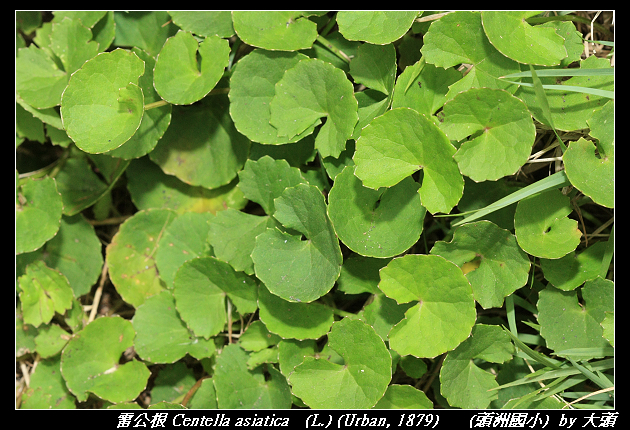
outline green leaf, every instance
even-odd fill
[[[393,44],[388,44],[383,46],[368,44],[361,44],[358,49],[356,57],[350,62],[350,74],[356,84],[360,83],[367,87],[388,95],[393,92],[397,69],[396,62],[396,50]]]
[[[464,77],[454,84],[450,85],[447,99],[453,98],[457,93],[473,88],[483,88],[504,89],[513,94],[517,87],[509,83],[503,82],[496,78],[520,71],[518,63],[502,54],[493,46],[485,35],[480,12],[464,11],[455,11],[444,16],[432,23],[423,39],[424,46],[420,49],[426,62],[438,67],[449,68],[463,63],[473,65]]]
[[[410,385],[389,385],[385,394],[374,407],[376,409],[433,409],[433,405],[431,401],[424,392]]]
[[[234,29],[240,39],[249,45],[270,50],[293,51],[310,48],[318,36],[316,23],[306,18],[307,13],[300,11],[232,11],[232,18]]]
[[[364,186],[370,188],[391,187],[422,168],[423,174],[422,186],[419,191],[423,205],[430,213],[443,212],[447,213],[457,204],[463,193],[463,180],[453,156],[456,151],[444,133],[427,117],[409,108],[399,108],[388,111],[374,120],[365,128],[356,143],[356,149],[353,159],[356,166],[355,175],[360,178]]]
[[[41,257],[48,267],[55,269],[64,274],[73,290],[75,297],[83,296],[89,292],[100,276],[103,263],[102,246],[93,226],[89,224],[81,214],[70,217],[62,217],[58,234],[45,244]]]
[[[142,90],[144,96],[145,110],[142,120],[137,132],[127,141],[119,147],[108,152],[107,155],[122,158],[127,160],[140,157],[152,151],[155,147],[157,143],[163,136],[170,124],[171,120],[172,105],[168,104],[150,109],[145,109],[149,104],[163,101],[154,88],[154,75],[155,59],[146,52],[138,48],[132,48],[132,50],[145,64],[145,73],[139,78],[139,85]]]
[[[614,141],[605,138],[599,140],[599,145],[594,145],[591,141],[581,138],[577,141],[572,142],[563,156],[566,174],[573,185],[592,199],[596,203],[609,208],[614,208]],[[614,106],[612,100],[594,115],[591,121],[597,135],[599,126],[606,123],[610,129],[614,129]]]
[[[424,216],[427,211],[421,204],[417,183],[409,176],[390,188],[381,188],[377,190],[364,187],[354,173],[355,167],[349,166],[336,176],[334,184],[329,193],[329,201],[328,214],[341,241],[352,250],[362,255],[382,258],[395,256],[405,251],[418,241],[422,232]]]
[[[248,274],[253,274],[253,262],[251,258],[251,253],[255,246],[256,236],[264,232],[269,227],[274,227],[273,219],[267,216],[258,216],[228,208],[227,210],[218,212],[216,216],[209,220],[208,225],[208,242],[213,246],[213,250],[216,257],[229,263],[235,270],[244,272]]]
[[[226,306],[226,295],[234,303],[241,314],[251,313],[256,310],[256,302],[257,292],[254,280],[240,272],[236,272],[229,264],[212,257],[200,257],[184,262],[175,275],[173,292],[179,313],[190,329],[198,336],[208,339],[222,331],[227,321]]]
[[[404,319],[393,327],[389,335],[390,347],[401,355],[412,355],[418,357],[433,357],[455,348],[469,336],[476,319],[475,303],[471,286],[461,271],[456,265],[437,255],[406,255],[392,260],[380,273],[381,280],[378,286],[385,294],[399,303],[417,302],[406,311]]]
[[[446,100],[446,95],[449,90],[449,86],[461,79],[462,75],[456,69],[451,67],[447,68],[437,67],[432,64],[427,63],[421,59],[413,65],[407,67],[397,78],[392,103],[392,109],[400,107],[409,107],[427,116],[435,114],[444,104]]]
[[[199,359],[213,356],[215,351],[214,341],[195,336],[181,319],[176,309],[176,303],[170,291],[164,291],[150,297],[141,305],[137,308],[132,321],[136,334],[134,345],[136,351],[143,360],[154,363],[173,363],[181,359],[187,354]]]
[[[528,160],[536,135],[536,130],[530,113],[524,103],[504,90],[481,88],[460,93],[443,106],[444,121],[440,126],[449,139],[462,142],[454,157],[458,164],[461,172],[477,182],[496,179],[513,174]]]
[[[64,69],[69,76],[77,70],[87,61],[97,55],[99,51],[99,44],[92,40],[92,32],[88,27],[79,20],[66,17],[61,18],[56,15],[53,23],[49,46],[51,50],[59,59],[63,65]]]
[[[266,214],[271,215],[275,212],[274,199],[281,196],[285,189],[307,182],[298,168],[291,167],[286,160],[280,159],[274,159],[269,156],[264,156],[256,160],[250,159],[246,161],[243,170],[239,171],[238,175],[239,179],[238,187],[243,193],[246,198],[261,205]]]
[[[326,213],[326,205],[323,196],[317,187],[305,184],[299,184],[292,188],[288,188],[274,201],[276,210],[273,216],[287,228],[297,231],[306,237],[303,241],[300,236],[269,228],[256,238],[256,245],[252,253],[252,258],[256,275],[272,293],[289,301],[300,302],[310,302],[329,292],[339,275],[342,263],[342,255],[335,232]]]
[[[76,409],[75,399],[69,391],[63,378],[60,371],[60,357],[58,356],[51,359],[41,360],[31,374],[29,387],[23,395],[21,409]]]
[[[559,259],[540,259],[540,264],[545,277],[552,285],[561,290],[566,291],[573,290],[588,280],[594,279],[599,273],[608,241],[602,241],[594,243],[584,250],[578,253],[570,253]]]
[[[228,112],[228,98],[224,95],[217,95],[192,106],[174,107],[170,126],[149,156],[166,174],[173,175],[188,184],[213,189],[228,184],[235,178],[245,162],[249,153],[250,141],[236,130]]]
[[[230,344],[223,348],[221,353],[217,356],[213,379],[216,391],[218,409],[287,409],[291,407],[291,391],[284,376],[277,370],[271,366],[261,366],[249,371],[246,364],[249,356],[238,344]],[[267,378],[263,368],[266,367],[268,374]]]
[[[150,374],[146,366],[139,361],[133,360],[123,364],[119,364],[122,353],[128,348],[133,346],[135,332],[131,323],[118,316],[98,318],[89,324],[72,338],[62,353],[61,360],[61,372],[66,382],[68,389],[82,402],[87,400],[88,394],[92,393],[104,400],[116,403],[134,400],[145,388]]]
[[[499,326],[477,324],[473,329],[471,336],[453,351],[449,352],[440,370],[441,394],[445,396],[452,406],[467,409],[484,409],[488,407],[491,401],[497,399],[498,395],[496,391],[489,391],[498,386],[494,375],[474,364],[473,359],[478,358],[491,362],[501,363],[511,359],[514,349],[509,337]]]
[[[173,221],[164,231],[159,240],[157,249],[155,255],[155,263],[161,279],[166,282],[167,288],[172,288],[174,278],[177,271],[183,263],[194,258],[212,255],[212,251],[206,240],[209,230],[208,221],[214,218],[210,213],[187,212],[176,217]]]
[[[229,38],[235,34],[232,23],[232,16],[230,11],[169,11],[168,13],[176,25],[182,29],[200,36],[206,37],[214,35],[224,38]]]
[[[354,94],[353,87],[343,71],[326,62],[316,59],[305,59],[299,61],[295,66],[287,70],[282,78],[275,86],[275,95],[270,104],[270,122],[277,130],[278,137],[291,139],[313,126],[321,123],[321,118],[326,116],[326,122],[316,137],[315,146],[323,157],[331,156],[336,157],[345,149],[346,142],[351,136],[358,118],[358,104]]]
[[[55,179],[49,177],[41,179],[28,179],[21,185],[17,186],[16,212],[15,216],[16,242],[16,254],[31,252],[39,248],[56,235],[59,229],[63,207],[62,196],[58,193]]]
[[[381,293],[377,286],[379,281],[379,271],[382,267],[386,266],[391,259],[384,259],[367,257],[357,254],[352,254],[344,260],[340,275],[337,281],[337,288],[347,294],[358,294],[366,292],[376,294]]]
[[[328,347],[337,352],[344,359],[344,364],[334,363],[323,358],[306,357],[289,377],[293,394],[300,398],[311,408],[334,409],[360,409],[373,407],[384,394],[391,379],[391,357],[383,341],[370,326],[360,321],[346,318],[334,323],[328,337]],[[360,342],[360,348],[355,347]]]
[[[608,342],[603,336],[603,330],[601,323],[605,317],[605,312],[614,311],[614,282],[598,277],[591,281],[587,281],[581,289],[582,303],[578,302],[578,291],[562,291],[549,286],[539,293],[539,300],[537,306],[539,311],[538,318],[540,325],[540,333],[545,339],[548,347],[558,352],[574,348],[599,347],[608,346]],[[597,354],[590,358],[602,356]]]
[[[326,334],[329,330],[334,321],[332,309],[319,303],[299,303],[287,301],[277,296],[270,293],[264,286],[260,286],[258,296],[259,315],[260,319],[265,325],[269,331],[278,335],[286,339],[317,339]]]
[[[268,51],[261,49],[256,49],[239,60],[230,78],[230,89],[229,93],[230,105],[229,110],[237,130],[255,142],[276,145],[286,143],[295,142],[312,133],[314,125],[290,139],[278,136],[277,129],[270,124],[271,113],[269,104],[275,95],[275,84],[282,79],[285,71],[293,67],[301,60],[308,58],[304,55],[296,52]]]
[[[171,19],[167,11],[115,11],[114,16],[116,27],[114,44],[118,46],[135,46],[148,52],[151,56],[156,57],[160,51],[168,37],[173,35],[180,29],[175,25],[169,22]]]
[[[200,100],[208,94],[218,83],[229,60],[229,42],[217,36],[209,36],[199,43],[190,32],[180,31],[175,36],[168,38],[156,59],[154,73],[154,81],[155,89],[162,98],[170,103],[178,105],[188,105]]]
[[[231,207],[239,209],[243,208],[247,202],[234,182],[224,186],[211,190],[201,187],[194,187],[184,183],[177,178],[166,174],[154,163],[147,157],[137,160],[133,160],[126,172],[128,187],[134,204],[141,210],[152,208],[172,209],[179,214],[189,211],[194,212],[209,212],[213,213]]]
[[[63,274],[53,269],[47,267],[43,261],[39,260],[26,267],[26,273],[18,278],[19,288],[20,290],[19,295],[23,316],[24,322],[38,328],[42,323],[46,324],[50,322],[55,313],[63,314],[68,309],[72,308],[73,292],[67,279]]]
[[[552,28],[528,25],[526,19],[538,14],[538,11],[485,11],[481,13],[485,33],[492,44],[506,56],[520,63],[551,66],[559,64],[567,55],[567,51],[564,45],[564,39]]]
[[[502,306],[504,298],[526,284],[529,274],[530,262],[527,256],[517,244],[516,239],[509,231],[501,229],[489,221],[480,221],[475,223],[466,224],[456,229],[451,242],[437,241],[431,250],[431,254],[439,255],[454,263],[465,271],[466,277],[472,286],[475,299],[485,309]],[[472,270],[466,267],[472,265]]]
[[[61,116],[64,128],[69,136],[81,150],[90,153],[103,153],[119,147],[134,135],[141,123],[144,112],[144,96],[138,84],[139,77],[144,74],[144,63],[135,53],[121,49],[117,49],[111,52],[102,53],[88,61],[72,75],[62,96],[61,105]]]
[[[64,203],[64,215],[72,216],[78,214],[96,203],[109,193],[116,183],[118,178],[122,175],[128,166],[130,162],[119,159],[113,159],[107,155],[102,155],[113,162],[115,166],[111,174],[104,175],[102,171],[100,176],[95,173],[91,163],[95,163],[95,159],[83,152],[76,150],[71,152],[71,155],[65,160],[63,169],[59,171],[55,178]],[[82,179],[80,182],[75,179],[78,177]]]
[[[538,257],[551,259],[562,257],[577,248],[582,234],[577,225],[577,221],[567,217],[572,211],[569,198],[556,189],[552,189],[541,193],[530,196],[520,201],[517,206],[514,219],[515,233],[519,245],[525,252]]]
[[[166,209],[152,209],[138,212],[124,222],[106,249],[106,261],[108,265],[110,279],[123,299],[128,303],[136,307],[143,303],[146,298],[162,291],[166,286],[165,282],[160,278],[155,260],[155,253],[162,235],[166,229],[176,217],[176,213]]]
[[[339,26],[339,31],[346,39],[364,41],[373,44],[384,45],[395,41],[402,37],[410,28],[414,20],[422,12],[416,11],[341,11],[337,13],[337,22]]]
[[[40,109],[49,108],[61,104],[61,97],[68,82],[69,74],[63,71],[45,51],[39,48],[34,43],[25,48],[20,48],[17,53],[16,60],[16,67],[15,82],[17,94],[27,103],[35,108]]]

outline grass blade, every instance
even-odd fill
[[[569,185],[570,183],[564,171],[560,171],[546,178],[529,185],[481,209],[477,210],[471,215],[453,224],[453,227],[478,219],[488,214],[517,202],[525,198],[552,188],[560,188]],[[464,215],[462,214],[454,214],[457,215]]]

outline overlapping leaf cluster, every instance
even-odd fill
[[[554,394],[582,383],[590,374],[609,393],[614,311],[614,284],[608,277],[613,240],[586,240],[573,212],[599,226],[601,216],[614,208],[614,101],[601,94],[574,92],[573,86],[613,91],[613,76],[602,74],[577,76],[558,83],[567,89],[545,90],[552,78],[531,76],[518,83],[503,77],[523,71],[564,70],[570,63],[586,71],[612,69],[608,58],[581,58],[582,38],[571,22],[551,20],[535,27],[527,22],[536,12],[452,12],[423,23],[419,11],[266,12],[60,12],[43,25],[36,14],[18,13],[22,33],[35,35],[16,54],[16,125],[18,140],[49,142],[63,149],[61,157],[38,178],[16,174],[17,357],[37,355],[39,363],[22,398],[23,407],[71,407],[95,397],[115,407],[140,407],[134,401],[147,387],[152,364],[163,365],[151,389],[151,403],[169,407],[218,408],[432,408],[434,403],[460,408],[564,406]],[[562,162],[564,178],[531,194],[517,182],[542,140],[560,132],[569,137],[544,150],[569,146],[555,161]],[[551,371],[597,368],[553,380],[561,389],[545,393],[522,377],[532,359],[539,376]],[[111,310],[88,307],[103,291],[106,276],[132,317],[125,319]],[[472,211],[495,203],[485,218],[453,227],[435,215]],[[94,225],[118,215],[126,216],[111,237],[99,240]],[[135,208],[121,215],[113,196],[122,188]],[[532,349],[538,345],[566,361],[556,361]],[[506,195],[515,206],[498,205]]]

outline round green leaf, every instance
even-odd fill
[[[166,209],[151,209],[138,212],[122,224],[106,250],[106,261],[108,265],[110,279],[125,302],[136,307],[143,303],[146,298],[163,290],[167,286],[159,276],[155,260],[155,253],[161,237],[165,230],[176,217],[176,213]]]
[[[360,179],[354,175],[354,166],[349,166],[336,176],[334,184],[330,191],[328,213],[336,231],[343,243],[356,253],[366,256],[384,258],[400,254],[410,248],[421,236],[426,210],[421,204],[417,183],[409,176],[391,188],[380,188],[376,190],[363,186]]]
[[[76,298],[89,293],[92,287],[97,281],[101,273],[103,264],[102,245],[95,232],[94,228],[81,214],[70,217],[62,217],[59,232],[56,236],[46,243],[42,257],[48,266],[58,270],[66,276]]]
[[[139,77],[144,74],[144,62],[134,53],[120,48],[110,52],[102,53],[88,61],[78,70],[71,77],[61,99],[61,116],[64,128],[69,136],[81,150],[90,153],[103,153],[119,147],[135,134],[142,120],[144,112],[144,99],[142,91],[138,85]]]
[[[388,44],[384,46],[380,46],[369,44],[361,44],[358,49],[356,57],[350,62],[350,72],[356,85],[359,82],[367,87],[388,95],[392,93],[394,86],[397,68],[396,61],[396,50],[393,44]]]
[[[564,38],[557,34],[554,28],[531,26],[525,20],[538,14],[538,11],[486,11],[481,12],[484,30],[491,43],[504,55],[520,63],[550,66],[559,64],[567,55],[567,51],[564,45]]]
[[[514,347],[509,337],[501,327],[489,325],[477,324],[473,329],[471,336],[454,350],[448,353],[440,371],[440,390],[442,395],[446,397],[452,406],[468,409],[483,409],[488,407],[491,401],[498,398],[498,393],[496,389],[499,385],[495,379],[495,375],[477,366],[472,359],[480,359],[490,362],[501,363],[511,359],[514,352]]]
[[[212,356],[215,351],[214,339],[207,340],[197,337],[189,330],[181,319],[176,309],[175,300],[170,291],[163,291],[150,297],[141,305],[137,308],[132,321],[136,334],[134,345],[135,350],[143,360],[154,363],[173,363],[182,358],[187,354],[199,359]]]
[[[525,252],[538,257],[552,259],[562,257],[570,252],[575,250],[579,243],[582,234],[578,227],[577,221],[566,217],[572,212],[569,198],[556,189],[552,189],[520,200],[517,206],[514,219],[515,233],[519,245]]]
[[[570,253],[559,259],[540,259],[540,264],[545,277],[552,285],[561,290],[566,291],[574,290],[588,280],[592,280],[598,276],[607,247],[607,241],[601,241],[593,244],[579,253]]]
[[[122,158],[127,160],[140,157],[152,151],[155,147],[157,143],[163,136],[171,121],[172,104],[165,105],[145,110],[142,120],[137,132],[126,142],[121,146],[107,153],[109,155],[113,157]],[[145,73],[139,78],[139,85],[143,91],[145,105],[157,102],[161,100],[161,98],[154,89],[153,81],[153,71],[155,64],[155,60],[149,53],[135,47],[131,49],[139,58],[145,62]]]
[[[274,199],[281,196],[285,189],[306,182],[299,169],[295,167],[291,167],[286,160],[282,159],[277,160],[268,156],[264,156],[256,160],[248,159],[244,167],[238,174],[239,180],[238,187],[243,193],[246,198],[259,204],[268,215],[272,215],[275,211]]]
[[[244,272],[248,274],[253,274],[253,262],[251,258],[251,253],[255,246],[256,237],[274,224],[272,218],[265,216],[258,216],[229,208],[216,214],[217,215],[208,221],[208,230],[207,241],[212,245],[214,254],[218,258],[229,263],[235,270]]]
[[[230,104],[230,114],[237,130],[253,141],[265,144],[279,144],[298,141],[303,137],[312,133],[314,126],[309,127],[303,132],[290,139],[279,137],[276,128],[270,124],[270,109],[269,104],[275,95],[275,85],[283,76],[285,71],[293,67],[301,60],[308,58],[304,55],[296,52],[268,51],[261,49],[256,49],[239,60],[230,78],[230,90],[229,94]]]
[[[521,71],[517,62],[505,56],[494,47],[485,35],[480,12],[464,11],[454,11],[433,22],[424,36],[421,52],[426,62],[439,67],[448,68],[464,63],[472,66],[468,71],[465,76],[449,86],[447,99],[451,99],[460,92],[473,88],[486,88],[505,89],[512,93],[519,87],[496,78]]]
[[[49,240],[55,236],[59,230],[63,207],[62,197],[57,190],[56,182],[54,178],[47,177],[42,179],[28,179],[22,185],[17,187],[15,226],[16,235],[15,239],[16,254],[20,254],[33,251],[41,247]]]
[[[595,348],[608,346],[608,342],[603,336],[603,329],[601,325],[605,318],[607,312],[614,311],[614,282],[598,277],[591,281],[587,281],[581,290],[583,304],[578,301],[578,291],[562,291],[549,286],[539,293],[539,300],[537,304],[541,336],[545,338],[548,347],[558,352],[565,350],[577,348]]]
[[[437,241],[431,250],[431,254],[440,255],[463,269],[469,264],[476,268],[465,273],[468,280],[472,286],[475,299],[485,309],[502,306],[504,298],[526,284],[529,275],[530,263],[529,259],[517,244],[516,239],[509,231],[501,229],[490,221],[481,221],[459,226],[453,234],[452,242]]]
[[[161,278],[165,281],[168,287],[172,288],[173,281],[176,273],[180,266],[185,262],[197,257],[212,255],[206,239],[208,234],[208,221],[213,218],[212,214],[207,212],[203,213],[187,212],[178,216],[173,221],[164,231],[159,241],[157,250],[155,256],[156,265]]]
[[[76,409],[75,398],[71,395],[61,374],[60,369],[60,355],[49,359],[39,361],[37,366],[30,375],[30,379],[29,388],[24,392],[20,409]]]
[[[86,401],[90,392],[104,400],[117,403],[133,400],[145,389],[150,372],[144,364],[134,359],[122,365],[118,363],[126,349],[133,346],[135,332],[131,323],[118,316],[98,318],[89,324],[82,330],[76,333],[62,352],[61,361],[61,372],[66,382],[68,389],[76,396],[79,401]]]
[[[390,260],[386,258],[382,259],[362,256],[358,254],[352,254],[344,260],[340,275],[337,284],[338,289],[347,294],[358,294],[366,292],[374,294],[381,293],[377,286],[379,281],[379,270],[383,267],[387,265]]]
[[[378,401],[374,408],[377,409],[432,409],[433,405],[431,401],[424,392],[410,385],[390,385],[382,399]]]
[[[87,24],[81,20],[68,17],[55,16],[50,37],[50,49],[61,61],[68,76],[75,72],[78,69],[88,60],[94,57],[99,51],[99,45],[96,41],[92,40],[93,35]]]
[[[433,357],[453,349],[469,336],[476,319],[475,303],[471,286],[459,267],[438,255],[418,255],[409,254],[394,259],[380,271],[381,280],[378,287],[388,296],[400,303],[418,302],[406,311],[404,319],[393,327],[389,335],[390,347],[401,355],[412,355],[418,357]]]
[[[133,202],[139,209],[160,208],[171,209],[180,214],[187,212],[209,212],[214,213],[229,207],[240,209],[246,205],[247,201],[234,182],[224,186],[211,190],[201,187],[193,187],[181,181],[174,176],[168,175],[147,157],[132,161],[126,172],[128,186]]]
[[[68,82],[68,74],[59,68],[52,58],[43,50],[39,48],[34,43],[26,47],[18,50],[15,62],[16,71],[15,78],[15,85],[17,94],[28,104],[38,109],[49,108],[60,104],[62,94]]]
[[[266,366],[267,376],[262,365],[252,370],[248,370],[247,363],[249,356],[238,344],[230,344],[222,349],[221,353],[217,356],[213,379],[216,391],[217,402],[219,409],[282,409],[291,407],[291,391],[284,376],[272,366]]]
[[[328,337],[327,347],[337,352],[344,359],[344,364],[337,364],[322,358],[307,356],[289,377],[293,394],[300,398],[311,408],[332,409],[361,409],[373,407],[384,394],[391,379],[391,356],[383,341],[372,327],[361,321],[346,318],[334,323]]]
[[[506,91],[486,88],[479,88],[460,93],[443,106],[444,120],[440,127],[451,140],[463,141],[454,157],[462,173],[477,182],[491,180],[493,181],[505,176],[514,174],[528,159],[536,136],[536,131],[531,115],[523,102]]]
[[[317,37],[317,24],[303,16],[306,12],[296,11],[232,11],[232,18],[234,29],[241,40],[249,45],[270,50],[293,51],[310,48]]]
[[[353,40],[364,41],[373,44],[384,45],[395,41],[402,37],[409,29],[420,12],[418,11],[341,11],[337,13],[337,22],[339,26],[339,31],[347,40]]]
[[[73,292],[67,279],[63,274],[53,269],[47,267],[43,260],[38,260],[26,267],[26,273],[18,278],[19,287],[20,291],[19,294],[24,323],[30,324],[37,328],[42,323],[46,324],[50,322],[56,312],[60,314],[64,314],[66,310],[72,308]]]
[[[215,35],[224,38],[228,38],[234,35],[234,31],[232,23],[232,16],[230,11],[170,11],[168,12],[172,19],[174,24],[186,31],[205,37]]]
[[[191,104],[204,98],[218,83],[229,60],[229,42],[216,36],[211,36],[198,43],[192,33],[180,30],[176,35],[168,38],[157,57],[154,72],[154,85],[157,92],[165,100],[173,104],[184,105]]]
[[[256,245],[252,253],[252,258],[256,275],[266,286],[270,292],[289,301],[300,302],[310,302],[329,292],[339,275],[342,263],[342,256],[337,237],[326,213],[326,206],[323,195],[317,187],[305,184],[300,184],[284,191],[281,196],[275,199],[276,210],[274,217],[286,227],[304,235],[305,241],[300,236],[282,232],[275,228],[270,228],[256,238]]]
[[[278,138],[292,139],[298,135],[302,135],[308,129],[321,123],[321,118],[326,116],[326,122],[319,131],[315,141],[315,147],[323,157],[337,157],[345,148],[346,142],[351,136],[358,118],[358,103],[354,95],[353,85],[347,78],[344,72],[331,64],[317,59],[305,59],[299,61],[295,66],[285,72],[282,78],[275,86],[275,95],[270,103],[270,124],[277,129]]]
[[[408,107],[428,116],[435,114],[445,103],[447,94],[450,86],[462,78],[461,73],[452,67],[447,68],[437,67],[432,64],[419,61],[413,65],[407,67],[397,78],[391,108]]]
[[[302,303],[290,302],[270,293],[264,286],[260,286],[258,296],[259,315],[261,320],[265,325],[269,331],[287,339],[317,339],[326,334],[329,330],[334,321],[332,308],[330,308],[318,303]]]
[[[356,149],[353,159],[356,166],[355,175],[361,179],[364,186],[370,188],[391,187],[419,170],[423,170],[423,181],[419,191],[423,205],[432,213],[441,212],[447,213],[457,204],[463,193],[463,178],[453,157],[456,151],[444,133],[427,117],[409,108],[398,108],[390,110],[375,119],[362,130],[361,136],[356,143]]]
[[[226,310],[226,296],[228,296],[241,314],[254,312],[257,307],[256,301],[257,293],[255,281],[241,272],[236,272],[229,264],[212,257],[200,257],[184,262],[175,275],[173,294],[175,298],[178,312],[191,330],[198,336],[208,339],[222,331],[227,321]]]
[[[592,198],[594,202],[610,208],[614,207],[614,145],[602,145],[596,146],[592,142],[581,137],[578,141],[571,142],[567,150],[563,155],[563,160],[565,164],[565,171],[571,183],[584,194]],[[612,113],[609,118],[613,118]]]
[[[217,95],[192,106],[174,106],[171,124],[153,151],[149,153],[150,159],[160,166],[165,173],[175,176],[187,184],[213,189],[230,183],[241,169],[247,158],[250,142],[246,137],[237,132],[228,112],[228,98],[224,95]]]

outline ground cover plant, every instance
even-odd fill
[[[16,12],[16,407],[21,408],[604,408],[614,408],[614,58],[612,12],[233,11],[66,12]]]

